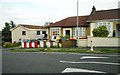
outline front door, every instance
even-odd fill
[[[66,30],[65,33],[67,36],[70,36],[70,30]]]

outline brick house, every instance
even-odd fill
[[[92,31],[93,29],[99,26],[105,25],[107,28],[109,32],[108,38],[109,37],[114,37],[112,36],[116,37],[120,37],[120,14],[119,16],[120,9],[119,8],[117,9],[101,10],[96,11],[96,10],[94,7],[93,10],[89,17],[88,16],[87,22],[89,22],[90,26],[90,35],[93,36]]]
[[[48,39],[50,39],[54,36],[64,36],[69,35],[71,39],[72,38],[76,38],[76,33],[77,29],[76,24],[77,19],[76,21],[76,16],[72,17],[69,17],[54,23],[47,26],[48,32]],[[89,26],[86,22],[86,21],[88,17],[89,16],[79,16],[79,20],[78,31],[78,37],[81,38],[86,38],[89,34],[90,36],[89,32],[90,28],[89,30]]]

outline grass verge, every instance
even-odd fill
[[[93,50],[93,51],[86,49],[74,48],[70,49],[72,48],[37,48],[33,49],[12,49],[9,51],[14,52],[65,52],[78,53],[120,53],[120,50],[114,49],[103,49]]]

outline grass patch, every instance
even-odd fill
[[[98,51],[100,51],[106,53],[120,53],[120,50],[110,49],[102,49]]]
[[[38,52],[40,51],[34,50],[9,50],[12,52]]]
[[[36,48],[32,49],[12,49],[9,51],[14,52],[65,52],[78,53],[120,53],[120,50],[110,49],[101,49],[90,51],[92,50],[87,49],[73,48]]]

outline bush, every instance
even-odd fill
[[[68,35],[64,36],[61,38],[64,40],[69,40],[70,36]]]
[[[107,37],[109,33],[109,32],[106,27],[107,26],[100,26],[96,28],[94,28],[92,32],[94,37]]]
[[[8,48],[16,47],[20,46],[20,43],[15,43],[5,42],[3,46],[3,47]]]

